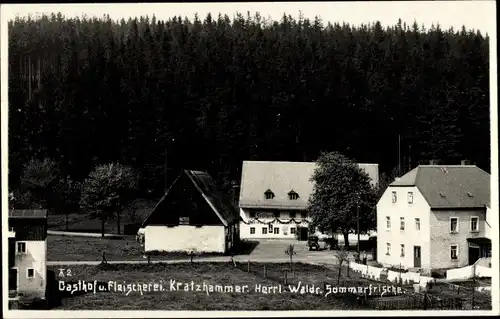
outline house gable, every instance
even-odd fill
[[[202,173],[198,172],[184,170],[175,181],[167,192],[154,208],[150,214],[143,223],[143,227],[150,225],[166,225],[171,226],[184,225],[201,226],[205,225],[218,226],[227,226],[231,221],[228,220],[230,212],[223,211],[225,207],[221,204],[222,200],[215,191],[207,194],[206,186],[201,183],[199,175]],[[236,210],[235,211],[236,218],[239,220]],[[208,174],[206,174],[205,178],[209,178]]]

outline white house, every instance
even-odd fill
[[[185,252],[194,250],[198,252],[221,253],[227,253],[232,250],[239,241],[239,222],[240,218],[236,208],[225,195],[218,191],[213,180],[208,173],[199,171],[183,170],[143,223],[144,233],[144,243],[145,251]]]
[[[313,162],[281,162],[259,161],[243,161],[239,201],[241,221],[240,228],[242,238],[250,239],[254,238],[263,239],[282,239],[298,237],[305,240],[308,235],[309,216],[306,209],[309,198],[313,191],[313,183],[311,179],[317,164]],[[358,164],[370,177],[373,185],[378,184],[378,164]],[[357,238],[353,234],[353,239]]]
[[[491,234],[491,227],[488,223],[487,208],[490,202],[490,175],[474,165],[420,165],[391,184],[387,189],[377,204],[377,259],[382,265],[401,267],[408,269],[419,268],[427,272],[436,269],[454,268],[474,263],[478,258],[491,256],[491,241],[487,234]]]
[[[47,210],[10,210],[8,220],[8,244],[9,286],[9,296],[14,299],[21,295],[28,299],[46,300],[46,285],[47,271],[46,267],[47,249]]]

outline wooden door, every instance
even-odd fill
[[[414,246],[414,267],[417,268],[421,267],[421,247],[419,246]]]
[[[308,229],[305,227],[300,227],[300,240],[304,241],[308,239]]]
[[[18,270],[16,269],[9,269],[9,291],[17,291],[18,287],[17,288],[18,276]]]
[[[478,246],[469,246],[469,255],[468,257],[469,265],[473,265],[480,257],[480,247]]]

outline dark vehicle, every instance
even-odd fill
[[[324,239],[325,245],[325,249],[333,250],[337,250],[338,248],[338,240],[334,238],[326,238]]]
[[[319,250],[320,248],[319,242],[319,238],[316,236],[310,236],[309,235],[308,240],[309,251],[314,250]]]

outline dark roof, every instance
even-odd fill
[[[474,165],[420,165],[389,185],[393,187],[406,186],[416,186],[432,208],[483,208],[490,205],[490,175],[486,172]]]
[[[9,218],[28,218],[26,219],[32,218],[30,219],[37,218],[47,218],[47,210],[35,209],[37,210],[10,210],[9,213]]]
[[[206,200],[219,217],[224,224],[230,224],[240,220],[240,216],[236,207],[232,204],[227,195],[223,194],[220,190],[218,190],[212,177],[206,172],[201,171],[185,170],[185,171]]]
[[[183,170],[181,174],[177,179],[178,179],[184,174],[186,174],[193,184],[222,222],[226,226],[239,221],[241,219],[237,209],[231,202],[227,196],[218,190],[212,177],[207,172],[188,170]],[[146,226],[149,218],[160,204],[164,201],[177,180],[170,186],[170,187],[153,210],[143,222],[142,227]]]

